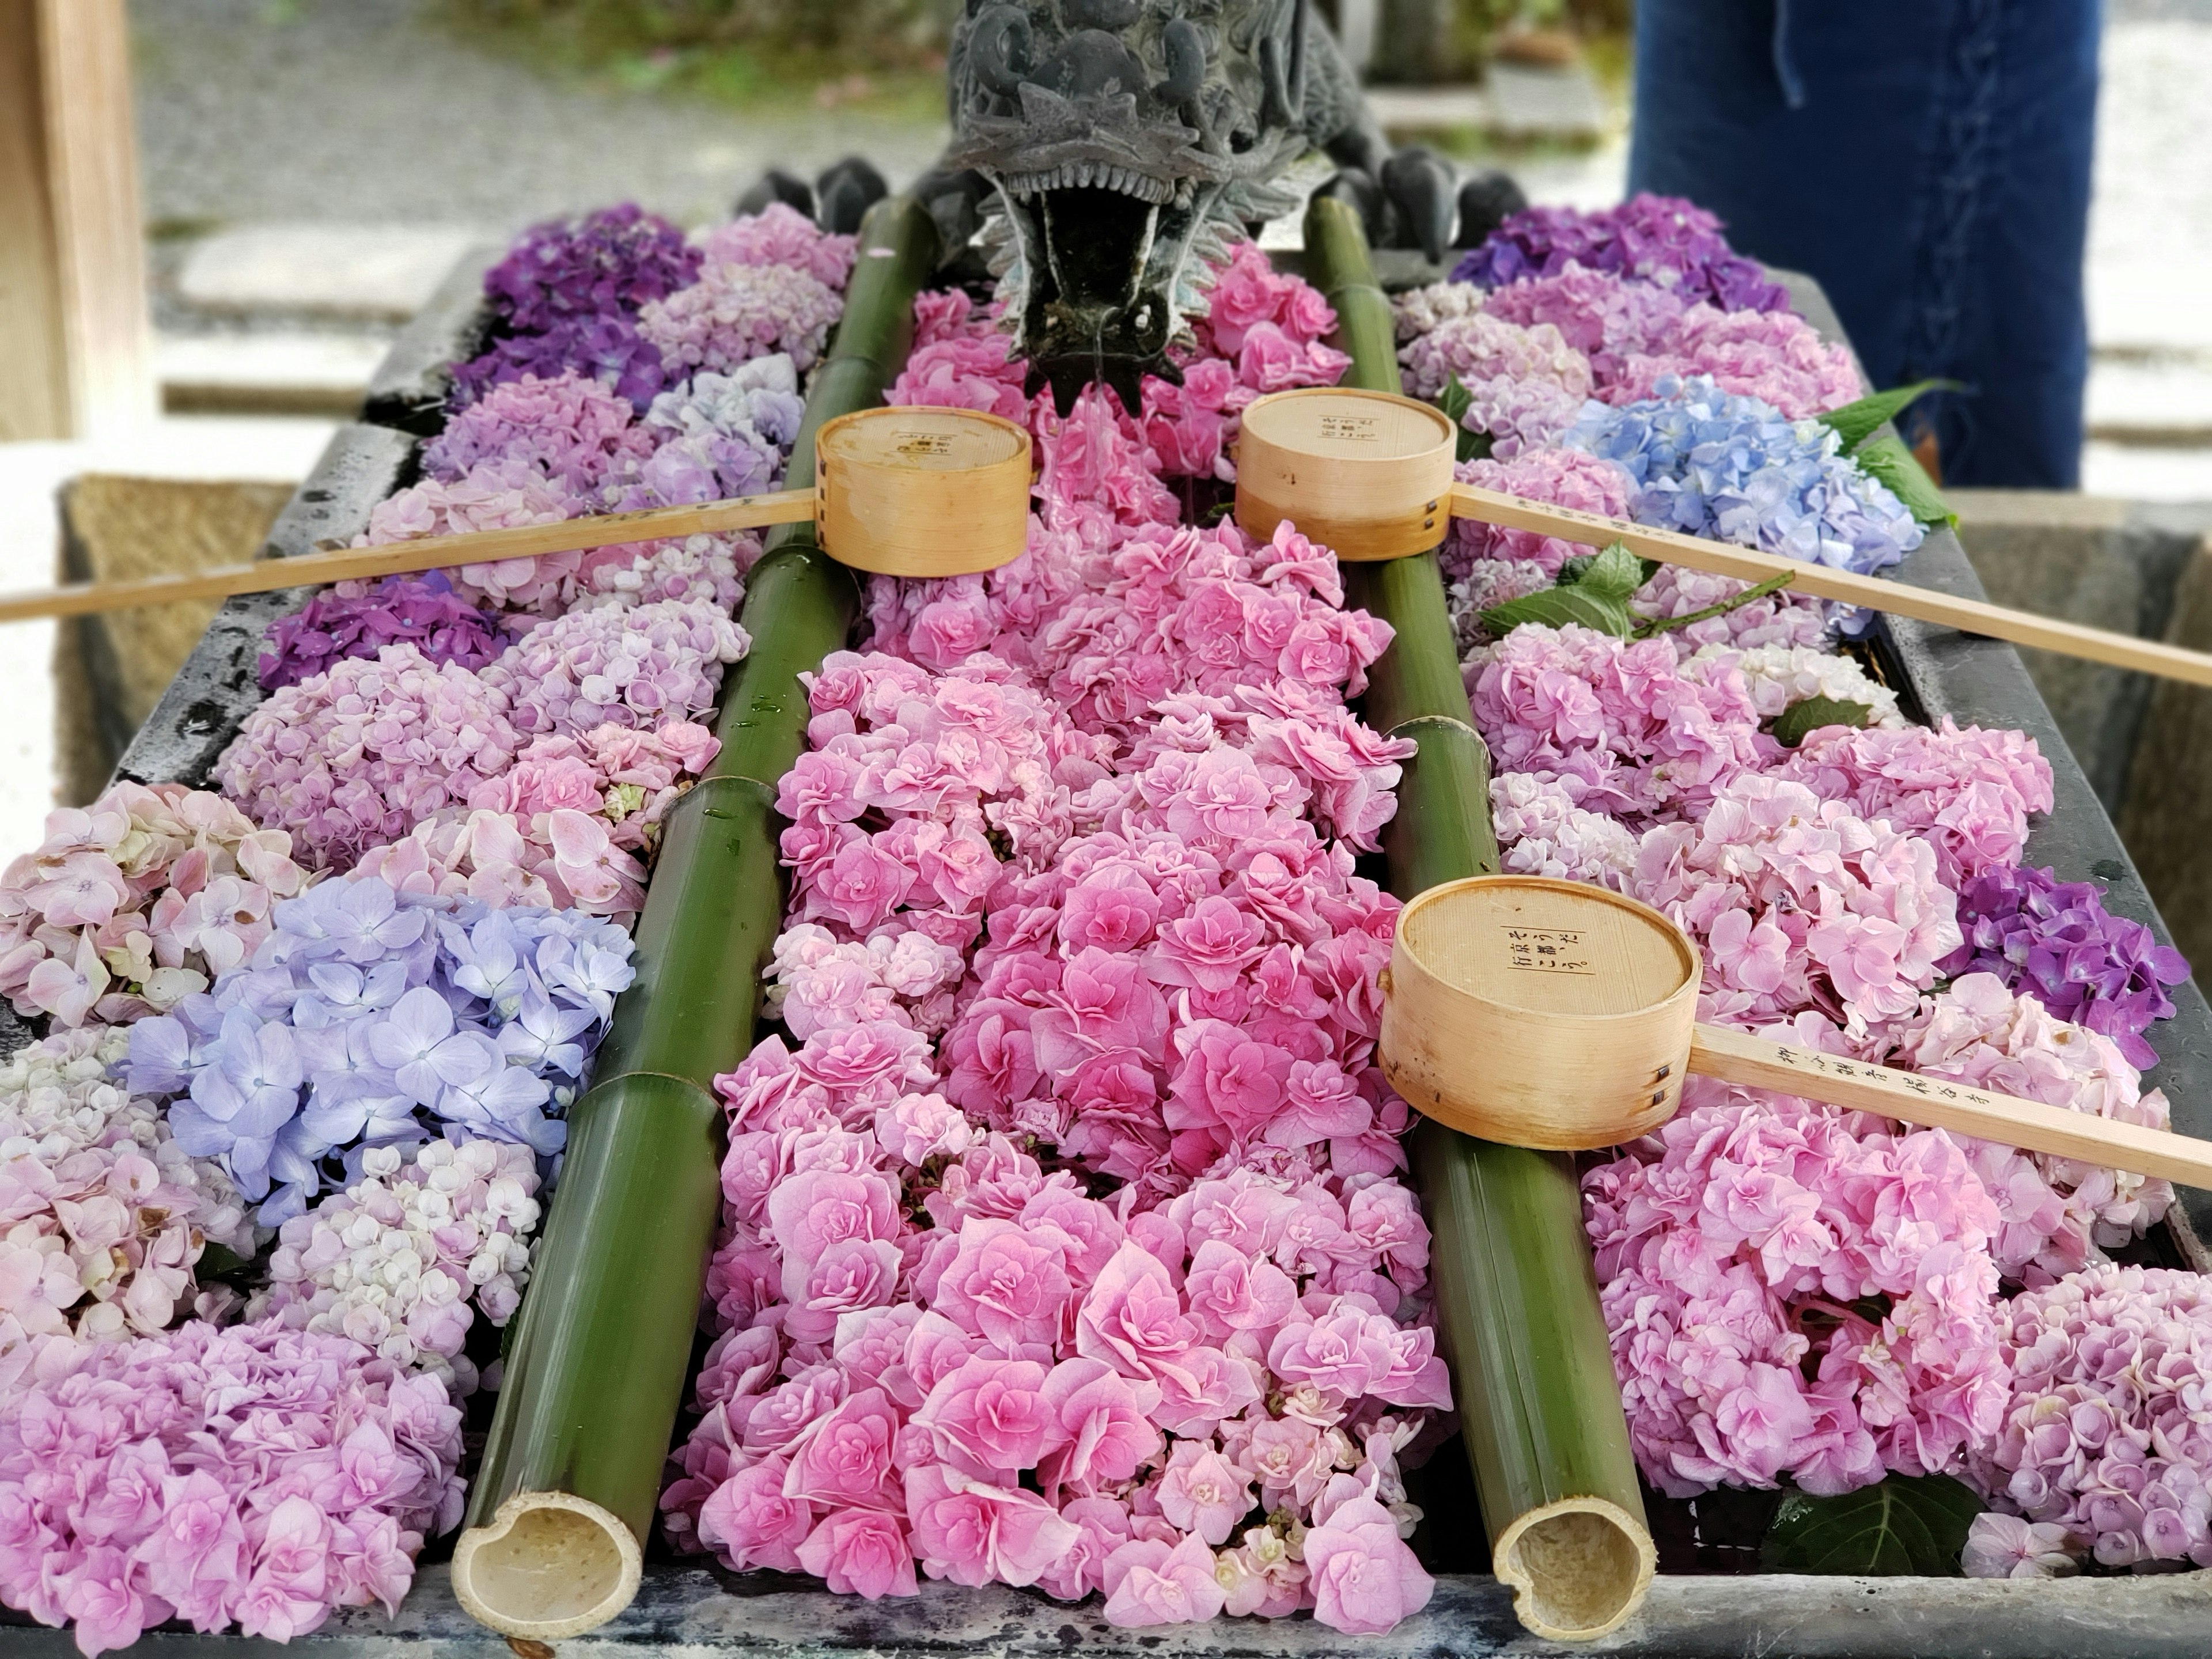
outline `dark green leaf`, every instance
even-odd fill
[[[1437,406],[1452,420],[1457,429],[1456,459],[1461,462],[1489,457],[1492,441],[1490,434],[1467,427],[1464,418],[1472,404],[1472,396],[1455,373],[1448,373],[1447,384],[1437,399]]]
[[[230,1282],[244,1289],[255,1264],[252,1259],[240,1256],[223,1245],[210,1242],[204,1247],[198,1262],[193,1265],[193,1275],[203,1285],[216,1282]]]
[[[1644,562],[1618,542],[1593,556],[1574,558],[1563,564],[1559,586],[1488,609],[1480,614],[1480,625],[1493,637],[1502,637],[1523,623],[1535,623],[1555,627],[1575,623],[1626,639],[1633,633],[1637,622],[1626,602],[1645,580]]]
[[[1812,732],[1833,726],[1864,729],[1874,716],[1871,706],[1862,702],[1813,696],[1790,703],[1769,727],[1771,735],[1785,747],[1795,748]]]
[[[1889,488],[1917,520],[1923,525],[1956,525],[1956,516],[1909,449],[1894,435],[1887,435],[1861,447],[1851,459],[1869,476]]]
[[[1892,420],[1918,398],[1931,391],[1957,389],[1958,382],[1931,379],[1888,391],[1878,392],[1819,416],[1817,419],[1838,431],[1843,453],[1850,455],[1885,422]]]
[[[1961,1576],[1960,1554],[1973,1518],[1986,1507],[1966,1486],[1948,1476],[1907,1477],[1892,1474],[1875,1485],[1839,1496],[1819,1497],[1793,1492],[1783,1500],[1762,1545],[1761,1565],[1765,1571],[1838,1576]]]

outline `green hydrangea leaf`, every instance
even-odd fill
[[[1841,1495],[1821,1497],[1793,1492],[1783,1500],[1762,1543],[1761,1565],[1764,1571],[1836,1576],[1961,1577],[1960,1555],[1973,1519],[1986,1507],[1971,1490],[1949,1476],[1905,1477],[1893,1474],[1875,1485]]]
[[[1927,380],[1903,387],[1881,392],[1818,416],[1817,419],[1838,431],[1843,453],[1850,455],[1883,424],[1892,420],[1920,397],[1932,391],[1957,389],[1959,382],[1943,380]]]
[[[1595,556],[1571,558],[1562,568],[1559,585],[1493,607],[1480,613],[1480,624],[1491,636],[1501,638],[1522,623],[1534,623],[1559,628],[1572,623],[1625,639],[1634,634],[1638,620],[1628,609],[1628,599],[1646,580],[1644,562],[1620,543],[1612,544]]]
[[[1873,708],[1862,702],[1816,696],[1802,699],[1788,706],[1769,727],[1771,734],[1785,747],[1795,748],[1811,732],[1826,727],[1840,726],[1863,730],[1873,718]]]
[[[1491,434],[1469,428],[1463,420],[1474,400],[1455,372],[1448,373],[1446,385],[1437,400],[1438,407],[1451,419],[1457,429],[1456,459],[1461,463],[1489,457],[1492,441]]]
[[[1909,449],[1895,435],[1886,435],[1863,446],[1851,458],[1865,474],[1888,487],[1918,522],[1929,526],[1941,524],[1956,526],[1957,517]]]

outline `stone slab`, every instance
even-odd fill
[[[372,375],[386,354],[390,342],[378,334],[286,331],[161,336],[155,343],[155,365],[165,410],[173,414],[203,413],[311,415],[351,420],[358,416]]]
[[[2124,501],[2060,493],[1958,490],[1949,495],[1961,519],[1958,533],[1991,599],[2008,606],[2141,637],[2160,638],[2172,607],[2176,579],[2195,549],[2196,534],[2136,519]],[[2125,796],[2143,713],[2154,682],[2147,676],[2047,652],[2022,649],[2022,659],[2107,811],[2117,814]]]
[[[476,244],[477,235],[465,228],[434,226],[264,225],[221,233],[199,242],[186,257],[179,278],[179,292],[188,303],[211,310],[231,312],[297,312],[368,318],[407,319],[431,299],[457,261]]]
[[[2167,355],[2143,361],[2123,360],[2106,355],[2093,358],[2086,392],[2086,416],[2090,438],[2111,442],[2212,450],[2212,352]],[[2212,283],[2199,303],[2212,300]]]
[[[683,1659],[748,1654],[787,1659],[945,1659],[983,1655],[1006,1659],[1481,1659],[1585,1655],[1610,1659],[1924,1659],[1932,1654],[1996,1659],[2200,1659],[2212,1607],[2212,1574],[2021,1581],[1788,1577],[1661,1577],[1638,1616],[1614,1635],[1590,1644],[1547,1643],[1517,1624],[1507,1589],[1485,1575],[1439,1577],[1430,1605],[1384,1636],[1343,1636],[1304,1616],[1123,1631],[1105,1623],[1097,1600],[1074,1607],[1003,1585],[971,1589],[924,1580],[919,1595],[872,1603],[807,1589],[781,1573],[732,1574],[658,1563],[648,1567],[637,1601],[605,1626],[559,1643],[561,1659],[621,1659],[643,1652]],[[447,1567],[426,1566],[395,1619],[375,1610],[343,1610],[287,1647],[242,1637],[211,1638],[167,1628],[147,1632],[132,1653],[156,1659],[221,1648],[244,1659],[305,1654],[313,1659],[514,1659],[505,1639],[470,1621],[453,1598]],[[65,1659],[76,1651],[69,1632],[27,1626],[8,1631],[9,1652],[23,1659]]]
[[[1602,134],[1607,124],[1607,109],[1595,78],[1583,64],[1553,69],[1494,61],[1486,70],[1486,85],[1492,107],[1491,126],[1497,131],[1517,137],[1594,139]]]

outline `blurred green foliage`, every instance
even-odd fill
[[[827,4],[802,0],[432,0],[433,9],[456,28],[544,63],[604,78],[632,91],[686,93],[750,105],[805,100],[915,115],[934,115],[941,111],[943,50],[963,0],[839,0]]]

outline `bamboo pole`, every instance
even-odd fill
[[[2212,654],[2022,612],[1986,603],[1738,546],[1461,484],[1451,491],[1451,515],[1597,547],[1618,542],[1642,557],[1758,583],[1780,578],[1793,592],[1859,605],[2067,655],[2198,685],[2212,685]]]
[[[1413,1162],[1432,1232],[1431,1264],[1441,1345],[1449,1364],[1462,1433],[1498,1576],[1513,1585],[1522,1622],[1547,1638],[1589,1639],[1619,1627],[1643,1600],[1656,1566],[1583,1224],[1577,1180],[1570,1158],[1475,1140],[1425,1121],[1413,1139]],[[1351,599],[1394,626],[1394,644],[1371,672],[1364,712],[1370,726],[1416,742],[1383,842],[1391,890],[1403,900],[1441,882],[1496,871],[1498,854],[1488,810],[1488,756],[1473,722],[1434,553],[1344,568]],[[1339,314],[1338,345],[1354,359],[1346,383],[1365,389],[1399,392],[1394,326],[1356,217],[1341,203],[1316,198],[1305,222],[1309,267]]]
[[[106,583],[81,584],[0,594],[0,622],[96,613],[141,606],[389,576],[630,543],[783,525],[812,518],[816,495],[809,489],[779,491],[704,504],[585,516],[549,523],[416,539],[373,547],[331,549],[310,555],[169,576]]]
[[[511,1637],[555,1641],[604,1624],[634,1596],[694,1342],[707,1255],[718,1212],[721,1110],[710,1085],[750,1048],[763,967],[782,920],[775,790],[803,747],[808,705],[798,677],[844,644],[860,606],[854,578],[816,546],[811,521],[780,530],[750,576],[742,618],[754,646],[724,684],[720,750],[708,776],[674,807],[637,933],[638,981],[620,998],[590,1092],[570,1111],[570,1148],[538,1249],[453,1573],[456,1595],[473,1618]],[[788,482],[811,486],[815,434],[829,418],[877,403],[910,347],[913,297],[937,261],[937,234],[928,215],[903,197],[870,210],[839,335],[811,386]]]

